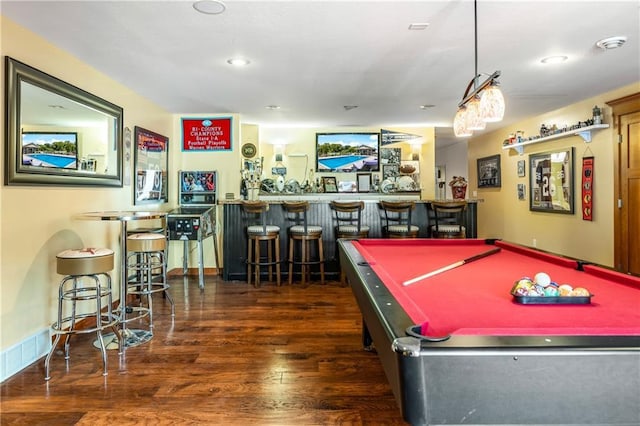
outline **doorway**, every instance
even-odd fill
[[[622,272],[640,275],[640,92],[636,94],[608,102],[607,105],[611,106],[613,114],[617,151],[614,157],[614,188],[616,199],[616,203],[614,215],[614,255],[615,269]]]

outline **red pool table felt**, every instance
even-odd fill
[[[363,239],[353,243],[410,318],[417,324],[422,325],[422,333],[427,336],[438,337],[449,335],[621,335],[640,335],[640,278],[630,276],[594,266],[585,266],[583,271],[576,270],[577,261],[500,241],[494,244],[502,249],[497,253],[406,286],[403,282],[458,261],[495,248],[481,240],[472,239],[456,240],[416,239],[412,240]],[[515,282],[525,276],[533,278],[537,272],[546,272],[556,283],[587,288],[593,296],[590,304],[576,305],[527,305],[516,303],[510,291]]]

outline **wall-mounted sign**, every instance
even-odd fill
[[[218,117],[214,118],[182,118],[182,151],[218,151],[231,150],[232,126],[232,121],[231,117]]]

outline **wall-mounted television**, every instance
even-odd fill
[[[26,166],[46,168],[65,169],[78,170],[78,157],[77,153],[78,143],[78,136],[76,132],[22,132],[22,164]]]
[[[379,171],[380,133],[372,132],[363,132],[361,133],[349,132],[343,133],[316,133],[316,172],[348,172]]]

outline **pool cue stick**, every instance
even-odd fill
[[[497,253],[502,249],[498,247],[492,249],[464,259],[453,263],[438,269],[414,278],[403,282],[403,286],[407,286],[413,284],[417,282],[436,275],[458,267],[463,265]]]

